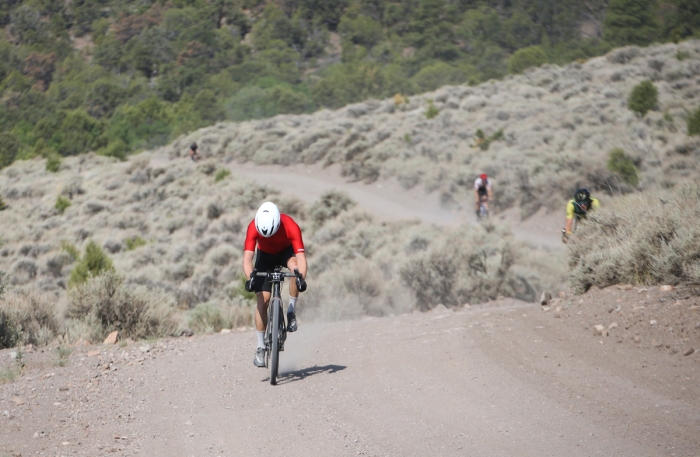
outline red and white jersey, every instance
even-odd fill
[[[481,178],[477,178],[474,183],[474,189],[477,190],[484,187],[487,189],[491,189],[491,181],[488,179],[486,179],[485,183],[483,182]]]
[[[276,233],[272,236],[267,238],[260,235],[255,226],[255,220],[251,221],[247,229],[244,250],[249,251],[255,251],[256,243],[259,250],[268,254],[278,254],[286,248],[291,245],[295,254],[304,252],[304,246],[300,228],[296,222],[289,216],[285,214],[280,214],[280,226]]]

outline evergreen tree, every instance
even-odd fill
[[[635,45],[647,45],[657,38],[659,26],[654,15],[654,0],[610,0],[604,22],[604,39],[614,46]]]
[[[700,2],[696,0],[672,0],[667,6],[671,7],[670,14],[666,17],[665,26],[665,34],[675,41],[694,35],[700,36]]]

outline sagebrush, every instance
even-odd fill
[[[623,283],[646,285],[667,284],[676,284],[683,281],[700,281],[700,230],[697,221],[700,216],[700,189],[696,187],[686,187],[668,196],[639,194],[626,196],[591,214],[578,228],[575,239],[570,245],[569,258],[569,282],[574,291],[581,293],[593,286],[604,287],[612,284]]]
[[[118,330],[120,338],[140,339],[165,336],[173,334],[177,326],[174,317],[175,301],[160,290],[150,290],[145,287],[126,284],[123,276],[109,270],[98,276],[89,278],[85,283],[77,285],[69,291],[69,303],[65,313],[67,318],[81,321],[88,324],[90,334],[85,336],[93,341],[100,341],[110,332]]]
[[[15,288],[6,294],[0,301],[0,348],[13,347],[22,344],[46,345],[61,331],[61,325],[55,305],[57,300],[55,296],[30,289]]]

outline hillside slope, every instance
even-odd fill
[[[406,189],[421,185],[427,191],[440,190],[442,202],[449,203],[466,195],[475,176],[485,171],[495,180],[496,203],[500,209],[518,205],[526,218],[541,206],[558,209],[578,185],[589,186],[593,192],[611,194],[633,190],[621,178],[605,168],[609,152],[620,147],[636,163],[640,189],[660,189],[672,187],[684,179],[696,180],[700,141],[687,136],[685,118],[700,105],[700,40],[674,44],[620,48],[603,57],[561,67],[550,65],[528,70],[526,74],[474,86],[449,86],[419,96],[366,102],[335,111],[322,111],[311,115],[279,116],[271,119],[233,124],[223,123],[198,131],[164,149],[174,156],[182,156],[191,140],[198,140],[205,155],[264,164],[338,164],[345,179],[371,182],[380,177],[395,177]],[[627,108],[627,99],[634,85],[651,78],[659,92],[659,108],[640,118]],[[478,147],[477,131],[482,130],[487,138],[502,130],[502,139],[492,141],[486,151]],[[440,111],[433,119],[426,118],[431,106]]]

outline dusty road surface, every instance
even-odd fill
[[[281,358],[282,375],[277,386],[270,386],[267,370],[252,366],[255,335],[251,330],[116,346],[88,346],[75,348],[65,367],[55,366],[56,354],[48,348],[24,352],[25,371],[16,381],[0,385],[0,456],[59,455],[231,456],[429,456],[700,456],[700,359],[694,354],[671,353],[611,335],[598,337],[585,327],[596,319],[591,308],[575,303],[559,318],[535,305],[505,299],[482,306],[449,310],[440,307],[427,313],[329,323],[300,323],[299,332],[290,335]]]

